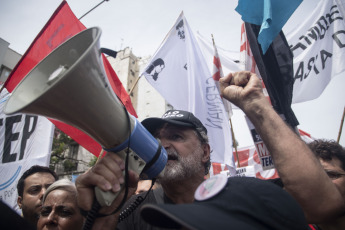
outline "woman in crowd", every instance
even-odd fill
[[[55,227],[61,230],[75,230],[82,229],[84,219],[79,210],[77,203],[77,193],[75,185],[67,179],[63,179],[57,181],[50,186],[47,190],[43,197],[41,214],[37,226],[38,230],[46,229],[50,229],[51,227]]]

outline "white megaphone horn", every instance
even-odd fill
[[[22,113],[41,115],[58,120],[78,128],[86,133],[100,144],[106,151],[118,153],[125,157],[124,149],[126,149],[129,143],[132,151],[130,169],[134,170],[148,178],[154,178],[163,170],[167,161],[167,153],[138,120],[127,112],[113,91],[107,78],[103,65],[99,42],[101,31],[97,26],[83,31],[68,40],[52,52],[35,67],[18,85],[7,102],[4,110],[5,114]],[[110,205],[112,201],[99,201],[101,205]]]

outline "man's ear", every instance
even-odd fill
[[[20,196],[18,196],[17,201],[17,203],[20,209],[22,208],[22,197]]]
[[[203,153],[203,158],[202,158],[204,163],[206,163],[210,158],[210,145],[208,144],[203,144],[203,149],[204,155]]]

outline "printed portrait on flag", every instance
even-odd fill
[[[178,31],[177,35],[178,35],[180,39],[184,41],[185,40],[185,36],[184,25],[183,20],[179,20],[181,21],[177,24],[176,29]]]
[[[159,58],[155,60],[154,60],[150,66],[149,66],[145,72],[147,73],[147,75],[151,76],[154,81],[157,81],[159,73],[165,68],[165,64],[163,59]]]

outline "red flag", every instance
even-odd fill
[[[4,85],[9,92],[12,92],[21,80],[43,59],[53,50],[65,41],[78,33],[86,29],[86,27],[79,21],[71,10],[66,1],[63,1],[56,10],[22,57],[11,73]],[[97,156],[98,156],[102,148],[96,141],[81,131],[71,126],[55,120],[50,120],[53,124],[90,152]],[[110,83],[115,93],[120,99],[126,107],[129,113],[136,117],[137,117],[136,113],[133,107],[129,96],[123,87],[115,72],[112,68],[107,58],[103,55],[104,66]]]
[[[213,37],[212,35],[214,51],[213,64],[213,69],[212,76],[215,81],[217,87],[220,93],[220,89],[219,82],[220,78],[224,77],[224,76],[220,59],[217,48],[214,41]],[[232,106],[230,102],[228,100],[222,99],[224,107],[228,114],[229,118],[231,118],[233,114],[232,110]]]
[[[230,173],[229,170],[228,166],[225,164],[213,162],[211,164],[210,173],[210,177],[214,176],[223,172],[224,173]]]
[[[298,129],[301,139],[305,142],[308,143],[312,142],[316,140],[317,139],[313,137],[308,133],[300,129]]]
[[[245,23],[242,23],[241,28],[241,36],[240,55],[240,59],[244,66],[244,70],[246,70],[256,74],[261,80],[262,85],[263,89],[263,92],[267,99],[271,102],[270,98],[267,91],[266,87],[262,79],[259,71],[257,66],[252,52],[249,43],[246,32]]]
[[[224,77],[221,64],[217,49],[215,45],[216,44],[212,44],[214,45],[214,54],[213,65],[214,63],[213,68],[213,76],[212,76],[215,81],[219,81],[220,79],[220,78]]]

